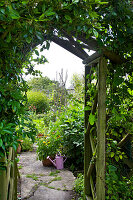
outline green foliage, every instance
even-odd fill
[[[28,81],[28,85],[32,90],[37,91],[43,91],[48,94],[51,93],[52,93],[53,89],[54,89],[55,81],[51,81],[48,77],[36,77],[32,78],[32,79]]]
[[[75,98],[80,100],[81,98],[81,100],[84,99],[84,77],[80,75],[76,74],[73,74],[73,76],[71,82],[72,86],[74,87],[74,91],[73,95]]]
[[[117,147],[115,140],[118,144],[121,139],[128,133],[132,134],[133,129],[132,126],[132,70],[133,66],[132,59],[133,53],[132,49],[133,37],[133,22],[132,1],[124,0],[107,0],[107,2],[100,0],[96,0],[88,1],[84,0],[62,1],[25,0],[18,0],[6,1],[2,0],[0,3],[0,87],[0,151],[1,155],[8,151],[8,147],[13,146],[15,150],[17,147],[17,141],[21,134],[24,138],[27,135],[32,138],[36,131],[31,121],[24,119],[28,116],[24,116],[26,98],[27,86],[25,82],[22,78],[22,71],[23,67],[27,68],[27,73],[35,75],[34,66],[31,62],[42,63],[47,62],[44,56],[40,56],[40,52],[35,48],[38,44],[42,44],[46,40],[41,49],[49,49],[49,44],[50,36],[55,32],[60,37],[72,36],[84,48],[89,41],[95,42],[96,46],[91,48],[96,49],[106,55],[110,55],[117,60],[119,54],[121,60],[125,57],[124,64],[114,66],[108,59],[107,101],[107,141],[109,152],[106,159],[107,163],[113,162],[117,167],[123,155]],[[78,115],[77,108],[73,111],[71,105],[66,113],[61,113],[60,120],[55,123],[55,127],[62,133],[64,139],[64,151],[68,150],[69,159],[78,165],[83,157],[83,129],[82,114]],[[126,199],[131,199],[127,180],[122,179],[122,175],[119,176],[116,170],[112,173],[115,182],[114,184],[112,179],[107,180],[108,188],[108,199],[113,198],[113,192],[111,188],[113,188],[116,195],[116,199],[122,198],[120,194],[116,194],[116,188],[122,192],[122,188],[126,187],[128,195],[124,189],[126,196],[122,195]],[[90,98],[86,109],[91,110],[91,106],[94,98],[96,85],[89,85],[88,95]],[[94,117],[92,115],[89,120],[96,129]],[[34,52],[38,56],[35,60],[33,57]],[[120,187],[121,183],[119,180],[123,181],[122,187]],[[117,186],[114,189],[113,185]]]
[[[74,191],[75,190],[77,194],[79,194],[80,197],[77,199],[80,200],[85,199],[84,188],[84,178],[83,174],[79,173],[75,181],[74,187]]]
[[[129,178],[123,177],[119,177],[118,175],[118,171],[117,173],[118,169],[114,166],[112,165],[108,165],[106,176],[107,192],[106,190],[107,194],[106,195],[106,199],[113,200],[118,200],[116,199],[123,200],[131,200],[133,196],[133,177]]]
[[[33,143],[30,138],[26,137],[25,139],[24,137],[22,144],[21,142],[22,150],[23,151],[32,151],[33,149]]]
[[[69,104],[63,111],[58,114],[58,112],[56,113],[57,119],[52,121],[52,119],[50,122],[47,128],[44,132],[44,137],[41,137],[38,141],[38,147],[37,151],[39,159],[41,160],[47,157],[48,156],[54,155],[59,152],[66,155],[67,157],[67,165],[71,166],[71,169],[74,170],[77,168],[83,168],[83,164],[84,144],[84,121],[83,108],[83,104],[80,102],[75,100],[75,101],[69,103]]]
[[[112,50],[128,60],[132,57],[132,15],[132,6],[131,1],[123,0],[125,1],[117,0],[119,1],[109,0],[105,2],[99,0],[87,1],[84,0],[80,1],[76,0],[72,1],[44,1],[40,0],[30,1],[31,0],[21,1],[17,0],[13,1],[2,1],[0,3],[0,76],[0,112],[1,114],[0,121],[6,121],[8,128],[8,124],[13,123],[14,127],[19,124],[19,117],[24,111],[25,103],[25,94],[27,87],[22,78],[22,71],[23,67],[27,67],[27,73],[36,74],[34,70],[34,65],[30,61],[34,61],[37,63],[44,63],[46,60],[35,47],[39,44],[43,44],[41,51],[44,49],[49,49],[50,44],[48,40],[50,35],[52,35],[55,30],[59,35],[64,37],[67,34],[73,33],[73,37],[81,44],[83,43],[84,39],[95,39],[102,51],[106,46],[107,50]],[[9,146],[17,141],[16,134],[15,132],[12,139],[12,133],[10,139],[15,142],[9,141],[7,142],[3,141],[3,144]],[[131,68],[131,62],[130,60],[125,68],[127,74]],[[36,60],[33,57],[34,51],[37,56]],[[81,36],[83,36],[83,41]]]
[[[29,110],[33,111],[31,110],[35,109],[36,113],[43,113],[48,111],[49,109],[49,104],[47,96],[42,92],[36,91],[28,91],[27,95],[28,101]]]
[[[78,168],[83,168],[83,164],[84,146],[84,120],[83,109],[83,105],[81,102],[74,100],[76,101],[71,102],[67,108],[67,110],[60,116],[61,126],[60,124],[61,130],[61,132],[63,136],[63,149],[68,158],[67,162],[69,162],[69,165],[74,165],[74,169]]]
[[[72,170],[74,170],[77,168],[83,168],[83,164],[84,144],[84,122],[83,107],[83,103],[79,102],[81,101],[76,101],[69,102],[69,104],[61,113],[57,114],[57,118],[55,122],[53,121],[54,122],[51,121],[47,130],[47,134],[49,134],[50,140],[56,148],[57,151],[59,151],[67,156],[67,162],[66,162],[69,166],[69,168],[72,164]]]

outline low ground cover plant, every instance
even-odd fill
[[[74,185],[74,189],[75,191],[79,196],[78,200],[82,200],[85,199],[84,188],[84,177],[82,173],[79,173],[75,181]]]
[[[21,142],[22,150],[23,151],[32,151],[33,149],[33,143],[31,139],[27,137],[26,136],[23,140],[22,144]]]

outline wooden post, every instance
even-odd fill
[[[6,157],[2,157],[4,158],[0,159],[0,166],[1,164],[0,169],[0,200],[7,200],[7,186],[6,188],[7,184],[6,167]]]
[[[90,138],[88,133],[86,133],[86,130],[85,130],[84,141],[84,185],[85,195],[90,196],[91,194],[91,189],[90,182],[87,176],[87,173],[91,159],[92,155],[90,140]],[[89,66],[85,66],[85,106],[87,105],[87,101],[89,100],[87,96],[87,81],[86,77],[90,72],[90,70]],[[85,129],[86,129],[87,129],[88,121],[89,112],[87,111],[85,111]]]
[[[14,192],[13,197],[14,195],[14,200],[17,200],[17,169],[18,171],[17,167],[17,163],[16,158],[17,158],[17,154],[14,150]]]
[[[97,149],[96,168],[96,194],[97,200],[105,200],[105,138],[106,120],[106,81],[107,67],[107,63],[105,58],[103,57],[101,57],[99,63],[99,73],[98,96],[98,118],[97,137]]]

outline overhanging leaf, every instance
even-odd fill
[[[94,124],[95,120],[95,115],[92,114],[92,112],[89,116],[89,122],[92,126]]]
[[[15,10],[13,9],[11,5],[9,7],[8,5],[9,12],[9,16],[13,19],[19,19],[20,17],[19,13]]]
[[[111,158],[114,157],[115,154],[113,153],[115,152],[111,152]]]
[[[2,147],[3,143],[2,139],[0,139],[0,147]]]
[[[11,40],[11,33],[9,31],[9,33],[6,40],[8,44]]]

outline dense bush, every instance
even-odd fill
[[[78,101],[74,100],[76,101],[71,102],[67,108],[67,110],[60,116],[61,124],[61,130],[63,137],[63,148],[68,158],[68,161],[71,166],[72,171],[73,170],[83,168],[84,156],[84,119],[83,104]]]
[[[120,169],[113,165],[109,165],[107,166],[106,179],[106,199],[113,200],[131,200],[133,196],[133,175],[131,178],[127,178],[120,175]]]
[[[49,102],[47,97],[43,92],[35,91],[29,91],[27,92],[28,104],[29,110],[34,111],[36,111],[36,113],[43,113],[48,111],[49,109]]]

